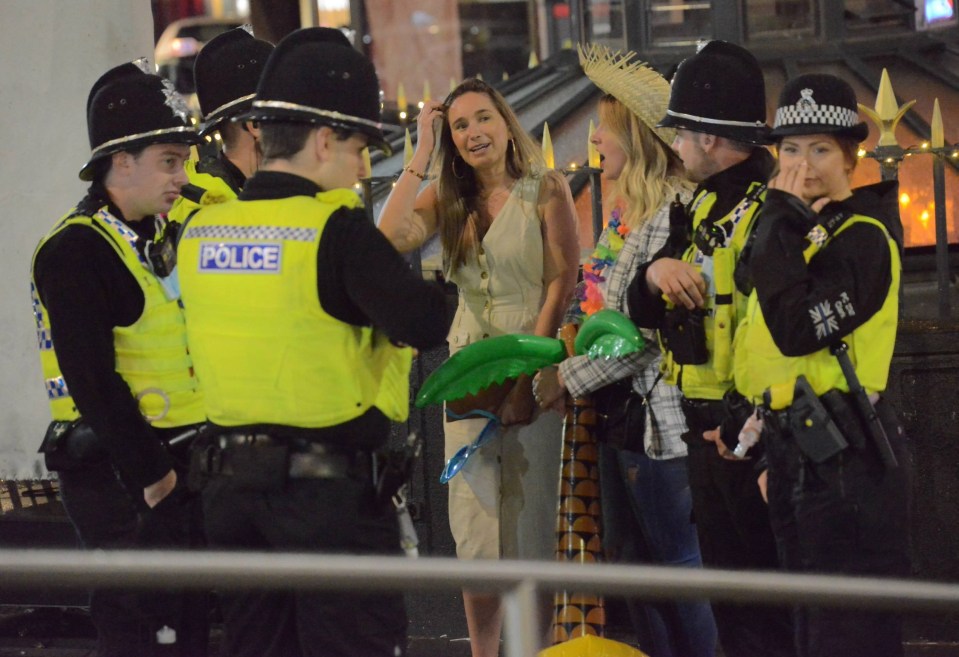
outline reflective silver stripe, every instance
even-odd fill
[[[312,107],[283,101],[266,101],[258,100],[253,102],[253,109],[281,109],[299,111],[315,115],[320,118],[327,118],[329,119],[357,123],[382,130],[383,124],[366,119],[333,111],[316,109]]]
[[[764,121],[751,122],[747,122],[715,119],[680,113],[671,110],[667,110],[667,115],[679,118],[687,119],[710,124],[760,128],[765,126]]]
[[[103,150],[119,144],[146,138],[168,134],[193,132],[195,134],[194,128],[186,126],[181,127],[169,128],[140,133],[119,138],[103,143],[92,150],[91,157]]]
[[[208,113],[204,118],[204,122],[208,123],[216,119],[217,115],[225,112],[232,107],[236,105],[254,98],[256,94],[249,94],[224,104]]]
[[[316,240],[318,233],[317,229],[311,228],[263,226],[237,226],[221,225],[199,226],[188,225],[184,238],[189,239],[237,239],[260,240],[280,240],[304,242],[311,242]]]

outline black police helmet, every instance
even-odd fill
[[[766,112],[764,78],[758,62],[750,52],[737,45],[718,40],[709,42],[694,55],[681,62],[672,79],[670,99],[666,115],[658,124],[663,127],[682,128],[715,135],[747,143],[767,144],[769,129],[765,122]]]
[[[371,144],[389,153],[391,149],[383,136],[380,114],[379,84],[373,64],[353,48],[341,31],[330,28],[303,28],[282,39],[270,57],[261,78],[251,110],[237,120],[255,120],[263,122],[305,122],[342,128],[367,134]]]
[[[223,121],[248,111],[252,105],[261,74],[274,47],[271,43],[257,39],[243,26],[218,35],[206,44],[197,56],[194,66],[194,74],[203,123],[198,133],[203,136],[219,127]]]
[[[771,136],[778,141],[787,135],[830,134],[851,138],[860,142],[868,136],[868,125],[859,119],[857,100],[852,87],[842,79],[829,74],[805,74],[788,81],[780,94]]]
[[[170,82],[156,75],[144,72],[137,65],[128,63],[110,70],[94,83],[87,104],[87,118],[89,139],[92,151],[90,159],[79,172],[80,179],[86,181],[92,180],[94,163],[116,152],[127,150],[135,150],[152,144],[163,143],[197,144],[201,141],[189,120],[189,112],[185,101],[175,90]]]

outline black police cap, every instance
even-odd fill
[[[855,92],[849,84],[836,76],[825,74],[805,74],[797,77],[787,82],[780,94],[771,136],[777,140],[790,135],[817,134],[831,134],[848,137],[861,142],[868,136],[868,125],[860,120]]]
[[[88,98],[87,116],[89,140],[92,152],[89,161],[80,169],[79,178],[86,181],[92,180],[93,163],[116,152],[137,149],[156,143],[172,143],[195,144],[201,141],[190,122],[186,103],[169,82],[156,75],[147,73],[134,65],[125,64],[105,73],[94,85]]]
[[[666,115],[658,125],[665,127],[683,128],[754,144],[769,144],[769,127],[765,124],[766,111],[764,78],[758,62],[750,52],[737,45],[718,40],[709,42],[694,55],[681,62],[672,79],[670,99]]]
[[[257,39],[243,26],[223,33],[210,40],[197,55],[194,66],[194,76],[203,123],[199,132],[202,137],[217,128],[223,121],[248,111],[252,105],[261,74],[274,47],[271,43]]]
[[[342,128],[367,134],[371,144],[389,153],[391,149],[383,136],[380,114],[379,83],[373,64],[353,48],[341,31],[330,28],[303,28],[282,39],[270,57],[261,78],[251,111],[237,118],[269,122],[305,122]]]

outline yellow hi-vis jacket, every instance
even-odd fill
[[[204,190],[198,202],[182,195],[177,199],[167,215],[168,219],[183,224],[192,212],[207,205],[222,203],[237,198],[237,194],[224,179],[212,174],[197,171],[198,162],[194,160],[189,160],[184,163],[184,167],[191,185]]]
[[[726,233],[725,245],[714,249],[712,256],[705,256],[697,246],[690,244],[681,259],[692,264],[706,279],[708,287],[704,323],[709,360],[701,365],[682,365],[675,362],[672,353],[664,347],[662,366],[665,381],[679,386],[686,398],[718,401],[733,385],[732,345],[737,324],[745,311],[746,297],[736,289],[734,278],[735,267],[765,193],[759,190],[761,183],[752,183],[742,201],[729,213],[714,223]],[[690,204],[694,208],[692,222],[694,232],[707,216],[717,198],[715,193],[704,189]],[[674,306],[668,301],[667,310]]]
[[[828,348],[800,357],[788,357],[783,355],[773,340],[754,290],[749,297],[746,314],[737,332],[735,347],[735,377],[737,390],[753,403],[762,403],[765,390],[770,390],[770,407],[776,411],[792,405],[795,382],[799,375],[804,375],[818,396],[832,389],[848,392],[849,387],[836,357]],[[848,345],[848,353],[863,387],[869,393],[885,391],[897,331],[900,275],[901,271],[898,247],[882,223],[873,218],[861,215],[852,215],[822,247],[812,243],[803,253],[807,263],[837,235],[855,223],[870,223],[880,228],[886,236],[890,249],[892,281],[881,309],[853,332],[842,339]]]
[[[319,193],[313,198],[298,196],[272,200],[234,201],[202,208],[186,225],[178,247],[178,267],[190,343],[199,380],[203,383],[208,419],[220,426],[272,424],[306,428],[332,427],[358,417],[375,405],[393,420],[401,421],[408,416],[411,349],[395,347],[374,329],[344,323],[323,311],[317,292],[317,259],[320,240],[329,217],[341,207],[357,207],[360,202],[354,191],[342,189]]]
[[[137,234],[103,208],[93,216],[67,214],[40,243],[34,253],[34,257],[49,239],[67,226],[76,225],[88,226],[104,238],[113,248],[139,284],[144,296],[144,310],[133,325],[113,328],[117,372],[129,386],[147,422],[157,428],[178,427],[203,422],[205,418],[202,399],[187,346],[185,322],[182,309],[176,299],[168,299],[159,280],[147,267],[136,246]],[[53,419],[70,421],[80,417],[59,367],[47,312],[39,298],[35,283],[31,281],[33,309],[36,322],[42,369]]]

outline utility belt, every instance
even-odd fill
[[[280,492],[290,480],[315,479],[351,479],[374,487],[377,500],[384,501],[391,499],[407,482],[414,466],[419,446],[410,444],[401,448],[375,451],[356,450],[300,438],[294,438],[264,433],[237,433],[212,435],[193,447],[188,485],[195,490],[202,489],[212,478],[229,477],[239,488],[264,492]]]
[[[202,482],[214,477],[224,476],[234,478],[237,484],[251,489],[266,490],[280,490],[288,479],[353,479],[372,482],[372,453],[364,451],[353,451],[303,439],[280,437],[263,433],[229,433],[215,436],[194,450],[191,460],[191,480]]]
[[[719,400],[689,399],[684,397],[681,401],[681,406],[689,428],[694,431],[690,442],[698,446],[705,444],[701,437],[701,431],[711,430],[720,427],[722,441],[731,449],[735,448],[740,430],[753,411],[752,405],[741,395],[734,390],[730,390]]]
[[[724,422],[726,415],[726,410],[723,400],[690,399],[683,397],[681,401],[681,406],[690,429],[699,428],[705,430],[715,428]]]
[[[884,449],[891,450],[885,432],[874,428],[863,419],[859,404],[852,394],[833,389],[817,397],[804,377],[800,376],[797,381],[793,404],[782,410],[769,410],[768,403],[761,409],[765,426],[771,439],[791,435],[802,454],[815,463],[822,463],[850,447],[859,452],[875,450],[885,463]]]
[[[101,439],[81,417],[71,421],[55,420],[49,425],[38,451],[44,455],[46,469],[52,472],[75,470],[109,458],[109,454]],[[171,453],[186,453],[178,451],[202,435],[207,428],[205,424],[183,426],[178,433],[164,432],[161,440]]]

